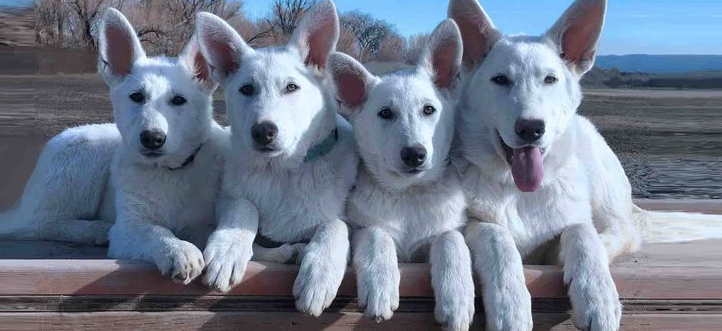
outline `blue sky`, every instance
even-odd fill
[[[608,18],[598,54],[722,54],[722,0],[609,0]],[[342,12],[356,9],[370,13],[395,25],[401,34],[408,35],[431,31],[438,22],[445,18],[448,0],[335,0],[338,9]],[[538,34],[547,30],[573,0],[481,0],[482,4],[499,28],[508,33]],[[253,18],[263,17],[268,14],[272,0],[244,0],[245,11]],[[33,0],[0,0],[0,4],[11,5],[31,3]]]
[[[607,21],[600,47],[599,54],[722,54],[722,1],[716,0],[610,0]],[[335,0],[339,11],[343,12],[356,9],[370,13],[395,25],[401,34],[407,35],[427,32],[433,29],[436,24],[446,17],[447,0]],[[550,27],[573,0],[481,0],[482,4],[499,29],[507,33],[540,34]],[[245,0],[245,11],[252,17],[263,17],[268,13],[272,0]]]

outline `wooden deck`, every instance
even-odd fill
[[[184,286],[163,278],[152,265],[140,262],[105,259],[105,248],[48,242],[0,242],[0,330],[206,330],[396,330],[404,328],[411,330],[439,330],[433,319],[433,295],[429,280],[428,266],[423,264],[401,264],[401,306],[391,321],[379,324],[366,320],[357,305],[354,272],[350,267],[339,291],[339,296],[320,318],[307,317],[295,312],[291,291],[297,268],[293,266],[251,262],[242,284],[231,292],[224,295],[210,291],[197,282]],[[684,243],[647,245],[638,253],[618,260],[613,264],[612,272],[624,305],[623,330],[722,330],[722,239]],[[535,330],[574,330],[569,318],[569,304],[562,281],[562,272],[557,266],[529,266],[525,270],[527,284],[533,297]],[[707,202],[660,204],[654,209],[690,211],[722,212],[722,204]],[[483,305],[479,296],[473,330],[483,330]]]

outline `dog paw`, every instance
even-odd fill
[[[378,322],[388,320],[392,317],[394,312],[399,307],[399,273],[397,268],[394,275],[385,279],[365,279],[360,281],[358,297],[360,306],[365,309],[365,316]]]
[[[295,281],[293,289],[293,294],[296,299],[296,307],[299,312],[317,317],[330,305],[335,297],[343,276],[343,272],[341,272],[341,277],[332,276],[337,273],[330,270],[329,266],[324,263],[313,263],[314,260],[307,259],[302,262],[300,268],[299,273]]]
[[[615,285],[609,273],[593,275],[587,279],[582,279],[582,277],[573,278],[569,287],[569,294],[572,305],[572,319],[574,324],[578,329],[586,331],[614,331],[619,329],[621,317],[622,308]]]
[[[434,311],[436,320],[441,325],[443,330],[450,331],[468,331],[473,319],[475,309],[474,304],[474,295],[473,291],[469,293],[461,293],[455,297],[450,297],[445,299],[437,298],[437,302]]]
[[[113,224],[114,223],[102,221],[95,221],[90,223],[87,229],[90,237],[89,243],[100,246],[107,245],[109,240],[109,231]]]
[[[207,263],[206,273],[203,278],[203,283],[208,287],[219,292],[227,292],[233,287],[242,281],[248,263],[252,256],[252,244],[235,241],[216,240],[208,243],[203,255]]]
[[[300,265],[302,261],[305,256],[306,246],[308,244],[302,243],[297,243],[292,245],[296,254],[295,265]]]
[[[305,244],[284,244],[280,246],[275,248],[263,248],[263,252],[256,252],[254,249],[253,256],[254,261],[262,261],[280,263],[296,263],[298,255],[299,255],[305,246]]]
[[[504,285],[494,288],[493,293],[484,293],[484,301],[486,312],[486,330],[493,331],[531,331],[533,327],[531,304],[531,297],[526,285],[522,282],[514,282],[508,281]]]
[[[204,261],[203,254],[196,246],[189,242],[183,241],[179,241],[176,245],[172,246],[156,264],[163,275],[170,278],[175,282],[182,283],[187,285],[202,273],[204,266]]]

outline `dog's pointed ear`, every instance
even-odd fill
[[[98,70],[108,84],[114,83],[119,79],[124,77],[130,73],[134,63],[140,59],[145,57],[145,53],[139,40],[132,26],[121,12],[113,8],[108,8],[105,12],[104,17],[101,23],[98,38],[99,59],[98,60]]]
[[[448,17],[455,21],[460,31],[463,42],[463,62],[465,66],[471,68],[477,66],[483,60],[494,45],[502,36],[501,32],[495,28],[493,23],[480,5],[476,0],[451,0],[449,4],[448,13]]]
[[[593,67],[598,44],[604,24],[607,5],[607,0],[578,0],[571,5],[563,15],[546,34],[559,52],[561,57],[565,60],[573,71],[580,77]]]
[[[370,90],[377,82],[378,78],[367,71],[362,64],[344,53],[336,52],[329,55],[327,60],[326,67],[338,100],[342,104],[341,111],[351,116],[357,110],[361,108],[366,100]]]
[[[327,0],[316,4],[306,12],[304,14],[289,42],[290,46],[297,48],[306,65],[315,66],[319,71],[323,72],[325,68],[327,57],[334,52],[339,36],[339,21],[335,5],[332,1]]]
[[[426,69],[434,78],[434,82],[437,87],[441,89],[453,87],[452,86],[457,77],[461,63],[463,48],[460,32],[454,21],[450,19],[446,19],[435,28],[425,46],[423,54],[418,65]]]
[[[220,83],[224,83],[226,79],[240,67],[241,57],[255,51],[248,46],[239,34],[227,23],[219,17],[213,14],[205,12],[201,12],[197,14],[196,25],[196,30],[195,35],[198,40],[201,52],[209,67],[212,78]]]
[[[212,78],[210,72],[210,68],[206,59],[200,49],[200,45],[196,36],[194,34],[179,56],[179,62],[183,64],[189,71],[193,73],[194,79],[198,81],[201,85],[210,91],[217,89],[217,83]]]

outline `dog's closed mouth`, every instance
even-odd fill
[[[157,158],[163,156],[163,154],[162,153],[154,152],[143,152],[145,153],[141,153],[146,157],[151,158]]]
[[[260,147],[256,147],[256,151],[263,153],[269,153],[276,152],[277,150],[276,148],[267,146],[262,146]]]
[[[425,170],[417,168],[413,168],[411,169],[405,170],[404,173],[414,175],[421,173]]]

